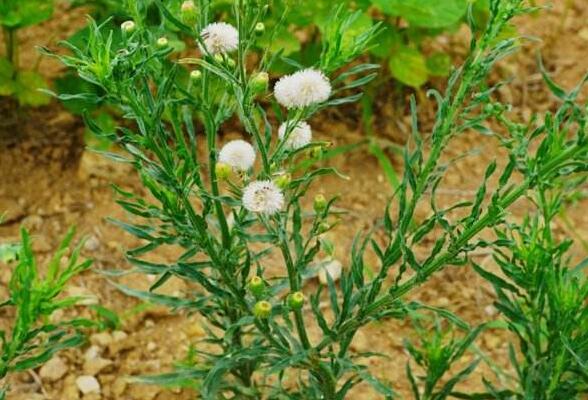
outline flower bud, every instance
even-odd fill
[[[169,46],[169,42],[167,38],[165,37],[161,37],[157,40],[156,44],[158,48],[163,49],[167,48]]]
[[[224,61],[225,60],[222,54],[218,53],[216,54],[214,54],[214,59],[216,63],[222,64]]]
[[[314,146],[316,147],[312,147],[309,151],[309,154],[310,158],[316,159],[320,159],[321,158],[323,153],[323,149],[322,146]]]
[[[321,222],[323,223],[320,223],[317,230],[319,234],[322,234],[327,232],[331,229],[331,225],[330,224],[326,222]]]
[[[192,70],[190,74],[190,78],[193,83],[199,82],[201,80],[202,76],[202,72],[199,70]]]
[[[222,163],[217,163],[215,167],[215,171],[216,173],[217,179],[221,180],[225,180],[228,179],[231,173],[232,169],[228,164]]]
[[[197,17],[197,10],[195,5],[193,1],[191,0],[187,0],[182,3],[181,8],[181,13],[182,21],[188,25],[192,25],[196,23]]]
[[[261,22],[260,22],[256,24],[254,28],[254,31],[256,35],[261,36],[265,33],[265,24]]]
[[[254,276],[249,282],[248,287],[249,290],[255,298],[260,298],[263,296],[265,288],[265,284],[262,278],[258,276]]]
[[[251,86],[253,94],[258,94],[263,93],[267,91],[269,86],[269,76],[267,72],[259,72],[252,77],[251,82]]]
[[[325,210],[327,208],[327,204],[328,204],[326,199],[323,194],[319,194],[315,196],[313,206],[314,209],[317,214],[322,214]]]
[[[253,310],[253,313],[256,318],[263,319],[267,319],[271,314],[272,309],[272,305],[267,301],[262,300],[256,303]]]
[[[134,21],[130,20],[126,21],[121,24],[121,29],[124,33],[129,34],[133,33],[136,29],[136,25]]]
[[[232,59],[227,57],[226,62],[227,66],[231,69],[234,69],[236,67],[236,63],[235,60]]]
[[[290,185],[291,181],[291,176],[288,172],[277,177],[274,181],[274,182],[279,188],[283,190],[287,188]]]
[[[305,297],[303,293],[298,291],[291,294],[288,298],[288,304],[292,310],[300,310],[304,304],[305,300]]]

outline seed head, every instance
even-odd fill
[[[201,33],[201,37],[203,41],[205,49],[212,55],[229,53],[234,51],[238,48],[239,40],[239,35],[237,29],[231,25],[223,22],[211,23],[203,29]]]
[[[276,83],[274,90],[274,95],[277,101],[283,106],[289,109],[296,108],[301,108],[324,102],[329,99],[332,89],[330,82],[326,76],[322,72],[315,69],[305,69],[283,77]]]
[[[255,213],[260,213],[268,215],[272,215],[280,211],[284,204],[284,195],[273,181],[256,181],[249,184],[244,190],[242,200],[243,206],[248,210]]]
[[[278,134],[280,140],[286,140],[285,144],[288,149],[292,150],[296,150],[306,146],[311,143],[312,139],[312,130],[309,124],[303,121],[299,121],[294,127],[292,122],[285,122],[279,127]]]
[[[256,155],[255,150],[252,145],[243,140],[233,140],[224,145],[219,154],[219,162],[226,164],[239,171],[246,171],[253,167],[256,159]]]

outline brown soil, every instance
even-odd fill
[[[54,104],[46,108],[25,111],[3,132],[26,131],[24,139],[11,142],[0,151],[0,210],[7,210],[7,220],[0,228],[0,242],[16,240],[20,223],[33,233],[36,252],[44,259],[48,258],[67,228],[76,223],[80,234],[88,237],[84,250],[85,256],[93,258],[95,270],[121,269],[129,267],[123,257],[124,250],[139,244],[136,240],[106,221],[106,217],[129,218],[114,202],[110,184],[114,183],[127,190],[142,192],[141,184],[128,166],[114,163],[94,153],[81,151],[82,124]],[[158,307],[142,307],[115,289],[104,276],[91,271],[74,281],[71,293],[96,296],[103,305],[117,311],[123,320],[119,331],[92,335],[88,346],[60,354],[68,371],[55,381],[40,378],[39,372],[19,375],[13,381],[10,400],[53,399],[181,400],[194,399],[196,391],[186,389],[171,390],[126,383],[125,377],[169,371],[204,334],[200,319],[194,315],[177,315]],[[555,79],[568,89],[574,86],[588,69],[588,62],[584,56],[588,47],[587,6],[586,0],[576,0],[568,11],[562,3],[536,17],[528,17],[521,21],[521,32],[542,38],[540,43],[527,43],[521,53],[501,63],[496,77],[512,79],[512,83],[500,92],[502,100],[514,103],[517,114],[527,118],[533,112],[553,109],[556,103],[543,86],[533,55],[539,49]],[[328,235],[337,246],[337,255],[345,263],[355,233],[371,228],[381,217],[391,191],[373,156],[364,147],[331,162],[351,179],[325,178],[315,189],[328,195],[341,195],[339,207],[347,212],[341,225]],[[447,268],[424,285],[411,297],[429,304],[446,307],[473,324],[496,318],[492,290],[469,268]],[[390,320],[372,324],[359,333],[351,348],[355,351],[379,351],[389,358],[372,358],[367,363],[375,375],[391,384],[401,394],[410,396],[404,370],[407,359],[402,344],[403,339],[411,335],[411,327],[405,322]],[[450,150],[453,156],[478,148],[479,154],[465,158],[452,167],[440,192],[446,205],[470,198],[490,160],[501,156],[494,141],[472,133],[458,138]],[[339,145],[358,142],[364,137],[356,122],[340,114],[331,113],[314,122],[323,137]],[[409,120],[406,110],[391,106],[387,100],[378,100],[379,118],[376,125],[388,138],[406,138]],[[80,396],[75,386],[75,378],[96,367],[84,359],[91,352],[100,352],[102,359],[113,361],[96,374],[102,386],[102,397]],[[560,220],[555,228],[559,235],[588,239],[588,215],[584,212],[588,200],[569,206],[569,223]],[[480,338],[477,345],[501,367],[509,365],[504,332],[489,331]],[[482,366],[460,389],[470,391],[480,388],[482,375],[494,379],[488,367]],[[458,35],[451,39],[445,38],[434,45],[448,48],[458,55],[465,51],[464,36]],[[120,278],[121,283],[137,288],[146,288],[151,281],[142,276]],[[380,398],[364,384],[350,395],[349,399],[375,399]],[[163,288],[166,293],[182,293],[189,289],[182,281],[173,280]],[[173,249],[165,249],[155,256],[162,261],[172,261],[177,255]],[[28,35],[27,44],[38,43],[44,29],[57,29],[50,25]],[[3,297],[9,274],[8,266],[0,271],[0,293]],[[477,262],[490,265],[491,261],[488,252],[477,252],[473,256]],[[513,217],[520,217],[528,210],[523,202],[513,207]],[[0,112],[3,121],[13,114],[14,107],[8,103]],[[434,106],[426,99],[420,106],[424,114],[430,116]],[[586,256],[586,250],[577,244],[574,252],[577,257]],[[86,316],[89,312],[80,306],[78,313]],[[49,77],[59,70],[49,68]],[[7,321],[0,316],[2,326]]]

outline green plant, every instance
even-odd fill
[[[497,295],[496,306],[508,323],[508,328],[517,341],[510,344],[510,356],[517,385],[511,391],[501,393],[488,383],[489,393],[496,399],[527,399],[540,400],[575,399],[588,392],[588,282],[583,270],[588,260],[584,260],[576,265],[571,264],[569,251],[572,244],[571,240],[557,241],[552,231],[552,223],[562,208],[562,193],[558,190],[553,191],[554,182],[545,182],[535,198],[539,213],[528,217],[521,225],[513,224],[497,233],[501,244],[495,257],[501,272],[500,276],[475,265],[476,270],[493,285]],[[565,107],[555,117],[561,122],[571,110]]]
[[[422,47],[429,39],[444,33],[455,31],[464,23],[469,7],[473,16],[480,25],[484,25],[488,12],[488,0],[365,0],[355,1],[347,0],[338,2],[351,9],[361,11],[361,15],[347,31],[343,40],[347,40],[358,32],[378,23],[382,24],[382,29],[378,39],[378,45],[370,48],[370,55],[374,60],[384,65],[389,74],[381,75],[381,80],[391,77],[405,85],[417,88],[422,86],[432,77],[445,77],[450,74],[452,65],[450,54],[439,51],[426,54]],[[277,37],[272,46],[284,50],[284,55],[302,62],[311,60],[317,56],[319,51],[318,38],[324,34],[324,29],[332,11],[332,2],[328,0],[318,0],[311,2],[303,2],[296,0],[281,0],[273,2],[272,17],[268,22],[269,27],[277,26],[269,32]],[[306,32],[308,39],[301,45],[293,28]],[[280,24],[282,15],[287,24]]]
[[[406,371],[412,390],[413,395],[415,400],[444,400],[453,396],[455,386],[465,380],[476,368],[481,359],[476,358],[452,376],[451,369],[460,361],[486,326],[482,325],[472,329],[464,322],[453,317],[447,320],[449,326],[443,326],[442,321],[438,318],[431,323],[424,323],[417,318],[414,323],[420,342],[416,345],[409,340],[405,340],[405,346],[415,364],[419,366],[426,373],[422,376],[415,375],[410,362],[406,366]],[[456,334],[456,327],[463,331],[463,334]],[[444,384],[442,380],[447,376],[451,376]]]
[[[37,106],[47,104],[51,98],[37,89],[46,89],[46,84],[43,78],[33,69],[21,69],[19,61],[19,48],[18,33],[21,29],[38,24],[51,18],[54,6],[52,0],[30,0],[26,1],[14,0],[3,0],[0,4],[0,26],[4,38],[5,50],[4,57],[0,57],[0,96],[14,96],[21,105]]]
[[[203,352],[195,366],[181,366],[170,374],[141,378],[145,382],[173,385],[198,380],[203,398],[279,398],[344,399],[358,382],[367,381],[386,397],[394,397],[394,390],[370,375],[361,358],[371,354],[353,354],[349,347],[357,331],[372,321],[407,315],[404,297],[445,267],[465,264],[472,249],[492,244],[478,237],[482,231],[502,225],[507,208],[545,181],[582,169],[588,156],[587,138],[582,129],[573,135],[541,125],[535,129],[506,123],[504,105],[492,103],[486,77],[495,62],[517,49],[515,38],[500,39],[512,18],[526,11],[521,0],[491,0],[489,20],[483,32],[472,37],[471,52],[463,66],[452,74],[445,94],[431,92],[438,102],[437,120],[426,143],[418,127],[416,105],[413,100],[413,136],[404,150],[405,170],[395,196],[397,216],[386,210],[380,240],[359,233],[351,251],[351,268],[343,272],[339,285],[326,273],[327,284],[309,295],[303,283],[323,266],[315,262],[321,250],[330,250],[321,235],[337,224],[332,208],[336,199],[315,198],[313,209],[304,210],[302,200],[318,177],[337,171],[314,166],[323,153],[323,143],[311,140],[311,128],[305,121],[322,109],[355,101],[361,96],[350,92],[374,79],[374,64],[348,65],[365,51],[380,26],[373,26],[352,37],[347,34],[362,14],[335,12],[324,29],[321,49],[310,70],[290,59],[284,59],[300,71],[281,79],[274,87],[273,117],[259,104],[269,85],[268,71],[281,54],[269,45],[257,64],[248,55],[258,42],[260,26],[267,11],[267,1],[233,1],[231,14],[236,26],[212,24],[211,1],[200,0],[192,4],[199,10],[193,21],[182,23],[180,14],[155,1],[164,17],[158,32],[145,28],[148,15],[138,2],[128,2],[133,20],[123,26],[127,45],[116,53],[111,47],[113,32],[92,22],[88,43],[82,48],[70,45],[73,55],[59,57],[67,65],[76,69],[82,78],[101,87],[111,104],[116,104],[131,122],[118,129],[116,139],[128,156],[110,155],[115,159],[133,164],[152,198],[116,189],[121,207],[143,221],[114,221],[145,244],[126,253],[136,272],[159,277],[147,292],[116,285],[127,294],[176,309],[199,312],[212,327],[206,340],[216,346],[216,352]],[[496,173],[497,163],[491,163],[473,201],[439,209],[435,193],[448,167],[442,157],[452,138],[471,128],[488,132],[486,121],[494,117],[505,124],[514,138],[503,141],[512,158],[500,175],[498,187],[490,191],[486,182]],[[193,40],[201,50],[201,56],[174,61],[165,29],[170,23]],[[256,147],[242,141],[231,141],[219,150],[219,131],[235,117]],[[174,275],[195,285],[190,296],[167,296],[156,291]],[[149,261],[146,255],[163,245],[176,245],[184,250],[174,263],[165,264]],[[365,274],[364,255],[371,249],[380,261],[372,276]],[[414,248],[435,234],[435,244],[426,257],[416,257]],[[420,222],[415,215],[417,207],[430,204],[431,216]],[[271,252],[282,257],[277,277],[265,267],[276,260]],[[88,125],[97,133],[113,137],[88,118]],[[308,326],[319,327],[322,337],[309,338]],[[529,164],[523,170],[517,162],[521,154],[527,154]],[[319,306],[323,298],[331,306],[327,313]],[[188,74],[178,63],[193,68]]]
[[[21,233],[22,240],[17,264],[12,272],[8,287],[9,297],[0,304],[0,308],[15,313],[9,331],[0,331],[1,352],[0,357],[0,378],[2,382],[0,389],[0,400],[5,398],[7,387],[5,379],[9,373],[35,369],[50,359],[53,355],[61,350],[81,345],[84,341],[84,336],[81,332],[82,328],[90,327],[92,323],[85,319],[76,319],[60,322],[51,322],[49,318],[56,311],[73,307],[80,299],[75,297],[61,298],[61,293],[72,278],[91,267],[91,260],[78,262],[82,242],[74,248],[68,257],[69,247],[74,235],[73,228],[68,232],[55,254],[49,263],[45,275],[41,276],[32,250],[30,237],[26,230],[22,228]]]

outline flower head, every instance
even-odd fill
[[[251,183],[245,187],[242,199],[243,205],[246,209],[252,212],[272,215],[281,210],[284,204],[284,196],[276,184],[269,180],[267,181],[256,181]]]
[[[231,25],[223,22],[211,23],[203,29],[201,33],[201,37],[203,41],[205,49],[212,55],[228,53],[234,51],[238,48],[239,40],[239,35],[237,29]]]
[[[219,154],[219,162],[228,165],[237,170],[244,171],[248,170],[254,165],[256,157],[255,151],[252,145],[242,140],[233,140],[223,146]]]
[[[321,72],[315,69],[305,69],[283,77],[275,84],[274,93],[276,99],[280,104],[289,109],[305,107],[328,100],[331,94],[332,88],[328,78]]]
[[[296,126],[292,126],[293,123],[285,122],[279,127],[278,134],[280,140],[286,139],[286,147],[292,150],[296,150],[301,148],[307,145],[311,142],[312,138],[312,131],[310,125],[303,121],[301,121],[296,124]],[[288,129],[290,131],[288,134]]]

